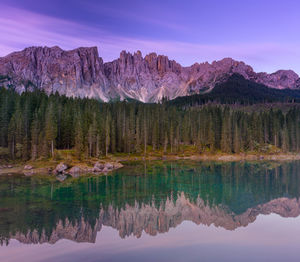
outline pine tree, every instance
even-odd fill
[[[75,126],[75,150],[77,158],[80,159],[82,158],[82,154],[84,151],[84,139],[82,125],[82,119],[80,114],[79,113],[76,117]]]
[[[54,157],[55,142],[57,135],[57,122],[55,114],[55,105],[51,102],[50,102],[47,109],[45,121],[45,138],[47,147],[50,149],[50,153],[51,157]]]
[[[38,154],[38,150],[39,134],[39,121],[37,112],[35,112],[33,121],[31,127],[31,159],[34,160],[37,158]]]
[[[240,137],[241,137],[240,131],[238,126],[237,119],[234,123],[234,142],[233,140],[234,146],[234,152],[236,153],[240,153],[241,149]]]
[[[107,158],[108,154],[108,153],[110,145],[110,123],[111,119],[110,112],[108,112],[106,117],[105,126],[105,155]]]
[[[139,117],[137,117],[136,124],[135,140],[135,152],[140,153],[141,151],[141,141],[140,136],[141,138],[140,133],[140,121]]]

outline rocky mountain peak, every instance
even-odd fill
[[[142,58],[143,60],[142,54],[143,53],[139,50],[138,50],[134,53],[134,57],[141,60]]]
[[[298,89],[299,87],[298,83],[299,81],[299,76],[294,71],[290,70],[279,70],[274,73],[270,74],[264,73],[258,73],[257,76],[257,82],[264,84],[272,88],[283,89],[289,88],[292,89]]]
[[[105,100],[104,89],[108,84],[104,76],[103,60],[99,58],[97,47],[82,47],[69,51],[65,51],[55,45],[54,47],[30,47],[19,52],[15,52],[5,57],[0,59],[0,75],[6,75],[10,76],[11,80],[17,91],[22,92],[28,89],[35,87],[43,90],[49,94],[57,91],[61,94],[66,94],[67,96],[88,97],[98,97]]]
[[[262,73],[255,73],[251,66],[231,58],[225,58],[219,61],[200,63],[196,63],[189,67],[185,67],[163,55],[151,53],[143,57],[140,50],[132,54],[123,50],[118,59],[105,63],[99,56],[97,47],[81,47],[68,51],[63,50],[57,46],[52,47],[29,47],[21,51],[12,53],[0,59],[0,75],[8,76],[7,80],[2,80],[1,84],[8,88],[12,86],[19,92],[36,88],[41,89],[50,94],[57,91],[68,96],[81,97],[90,97],[99,98],[105,101],[117,98],[123,99],[127,97],[146,102],[155,102],[167,95],[171,99],[180,96],[184,96],[196,93],[209,92],[218,83],[225,81],[230,75],[237,73],[249,80],[274,88],[282,89],[287,88],[293,89],[300,88],[299,76],[291,70],[280,70],[272,74]]]

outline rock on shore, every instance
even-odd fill
[[[73,177],[77,177],[82,174],[92,173],[96,174],[107,173],[122,167],[124,166],[121,163],[117,162],[108,162],[104,163],[104,162],[97,161],[94,165],[93,167],[82,166],[76,165],[71,167],[71,168],[66,164],[62,162],[56,166],[56,168],[51,172],[57,177],[59,181],[63,181],[67,178],[66,175],[70,175]]]

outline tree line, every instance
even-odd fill
[[[146,154],[150,151],[160,151],[164,153],[182,153],[186,147],[192,146],[199,153],[213,152],[236,153],[255,151],[265,151],[272,147],[284,152],[300,152],[300,108],[296,105],[291,107],[285,112],[279,107],[247,111],[243,107],[215,104],[210,104],[199,107],[181,107],[164,101],[159,104],[145,104],[133,101],[129,102],[124,101],[120,102],[103,103],[94,99],[88,99],[70,98],[56,94],[48,96],[41,91],[27,92],[20,95],[13,91],[2,88],[0,92],[0,148],[6,148],[10,158],[23,160],[53,157],[57,149],[72,149],[78,158],[98,157],[118,153],[128,153]]]

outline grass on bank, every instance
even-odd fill
[[[90,157],[85,157],[83,154],[79,159],[74,149],[56,150],[53,158],[39,158],[35,160],[31,160],[25,161],[21,159],[13,160],[9,159],[9,152],[8,148],[0,147],[0,164],[5,164],[10,163],[16,165],[28,164],[33,166],[35,168],[45,168],[52,167],[61,162],[64,162],[70,166],[93,166],[95,162],[100,160],[105,162],[114,161],[132,161],[143,160],[166,159],[188,158],[195,157],[204,157],[206,156],[211,159],[216,158],[216,159],[228,156],[236,157],[259,156],[263,157],[265,156],[288,155],[296,156],[300,154],[284,152],[274,145],[267,144],[263,145],[255,145],[254,150],[238,153],[240,154],[226,153],[219,151],[213,151],[208,148],[204,148],[200,153],[199,148],[195,145],[179,145],[177,149],[168,147],[166,151],[162,148],[157,150],[153,150],[152,146],[147,146],[146,155],[144,152],[138,153],[122,153],[108,154],[108,156]]]

